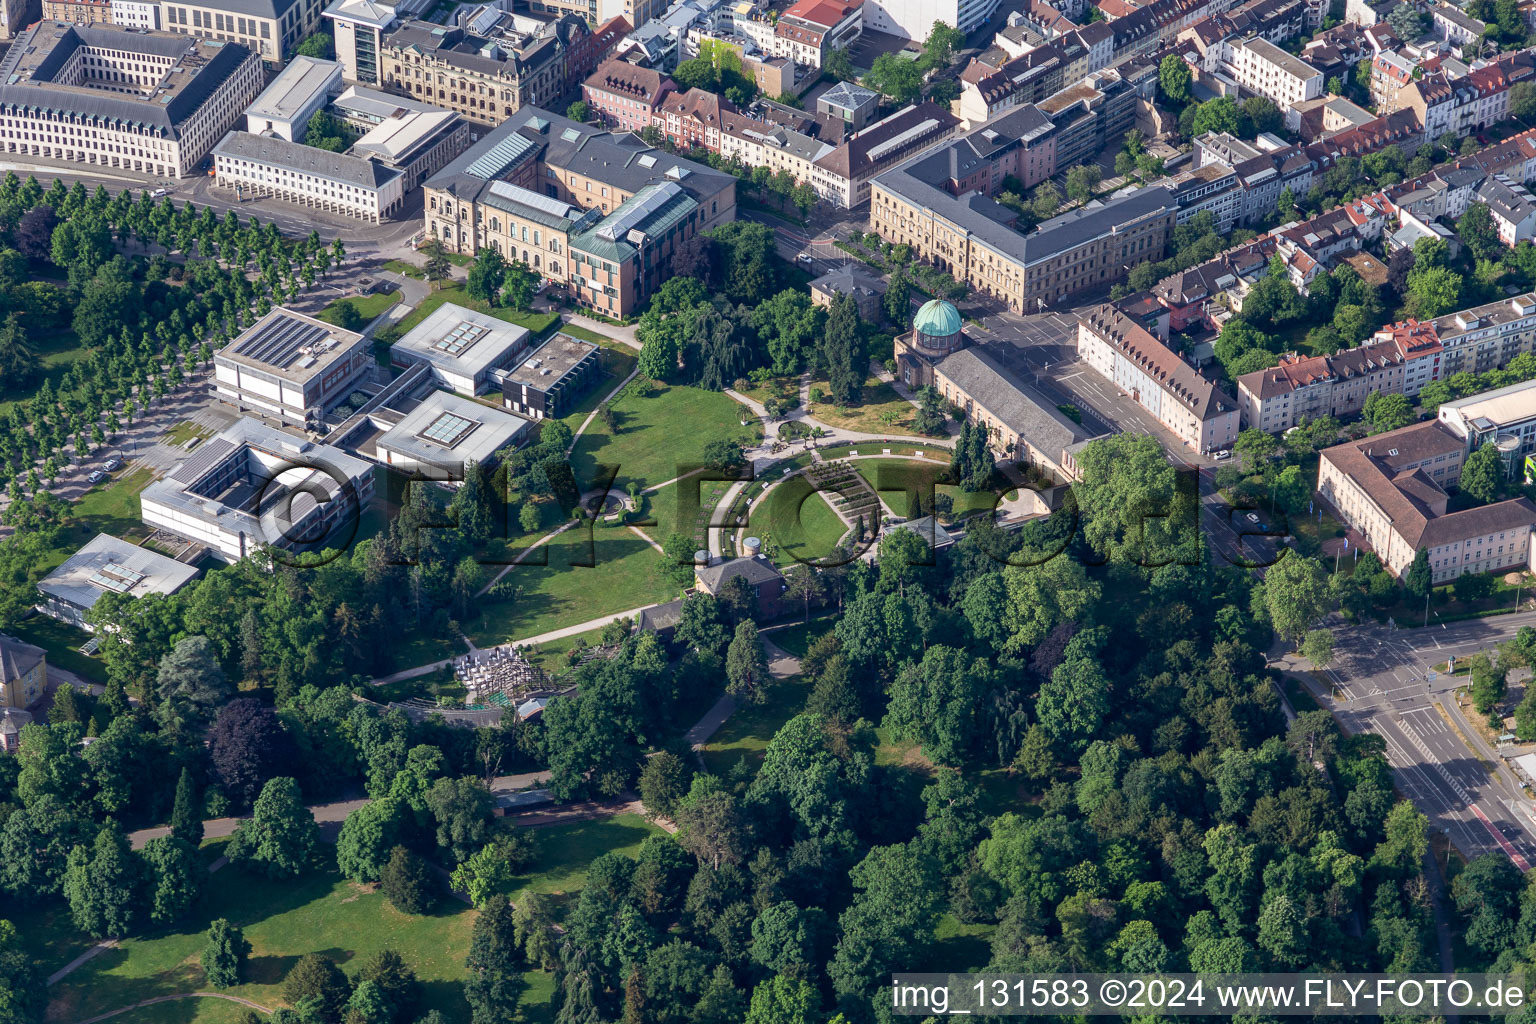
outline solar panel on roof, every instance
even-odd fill
[[[329,329],[291,316],[277,316],[253,328],[244,339],[236,345],[234,352],[257,362],[284,369],[295,361],[301,348],[327,337]]]
[[[217,465],[221,464],[237,447],[225,438],[216,438],[201,446],[199,450],[171,473],[171,479],[184,485],[191,485]]]
[[[452,448],[479,425],[475,420],[450,412],[443,412],[417,435],[420,439],[435,443],[447,448]]]

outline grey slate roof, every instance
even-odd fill
[[[737,576],[742,577],[750,587],[774,580],[783,581],[783,574],[766,558],[742,557],[707,566],[698,566],[695,570],[696,577],[710,592],[717,592],[726,581]]]
[[[46,657],[46,652],[42,649],[0,633],[0,682],[19,679],[31,670]]]
[[[400,171],[388,168],[373,159],[350,156],[323,150],[275,137],[255,135],[247,132],[231,132],[214,148],[214,155],[249,160],[325,177],[331,180],[376,190],[401,175]]]
[[[986,352],[973,348],[963,348],[945,357],[935,368],[1018,434],[1020,438],[1052,459],[1059,461],[1064,450],[1090,436],[1078,425],[1061,413],[1047,398],[1028,386],[1014,380]]]
[[[108,25],[66,25],[56,22],[40,22],[24,32],[0,60],[0,109],[11,107],[54,112],[93,121],[145,126],[161,137],[178,138],[178,126],[192,116],[253,53],[246,47],[233,43],[197,39],[174,33],[139,33]],[[52,80],[81,46],[119,49],[178,59],[181,70],[167,75],[168,91],[155,99],[81,86],[64,86]],[[198,63],[183,67],[187,57],[195,57]]]
[[[43,594],[82,609],[89,609],[106,590],[91,582],[92,577],[112,563],[145,575],[144,579],[126,591],[129,596],[137,597],[148,593],[173,594],[199,575],[200,569],[106,534],[99,534],[38,583],[38,590]]]

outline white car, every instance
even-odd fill
[[[1219,461],[1230,459],[1232,455],[1231,451],[1223,449],[1214,453],[1214,458]]]
[[[1250,522],[1256,524],[1260,524],[1260,519],[1256,513],[1250,512],[1246,514],[1246,519]]]
[[[813,262],[813,258],[811,255],[804,253],[799,253],[796,258],[798,262],[809,265]]]
[[[99,470],[90,472],[87,478],[88,482],[93,485],[101,482],[107,478],[107,474]]]
[[[150,194],[152,199],[157,199],[166,196],[170,194],[170,189],[161,187],[154,190]]]
[[[123,462],[120,457],[114,456],[106,460],[103,465],[103,469],[109,472],[116,471],[122,467]]]

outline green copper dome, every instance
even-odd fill
[[[914,319],[913,326],[918,333],[931,337],[947,337],[959,333],[962,328],[962,319],[955,306],[949,302],[941,299],[931,299],[920,308]]]

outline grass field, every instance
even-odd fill
[[[863,432],[899,436],[919,436],[914,428],[917,410],[888,384],[874,375],[866,377],[858,402],[846,407],[840,407],[827,400],[812,404],[809,411],[817,419],[831,426]],[[812,379],[811,388],[820,388],[824,394],[829,390],[825,377],[819,376]]]
[[[401,321],[397,328],[402,335],[424,320],[430,313],[446,302],[451,302],[527,328],[536,335],[547,329],[559,319],[556,313],[526,313],[503,307],[491,307],[486,304],[470,298],[461,286],[443,288],[429,294],[415,310]]]
[[[78,649],[90,639],[90,633],[40,613],[14,625],[10,632],[23,641],[46,649],[49,667],[58,667],[74,673],[89,681],[106,685],[105,667],[100,660],[80,653]]]
[[[73,927],[67,907],[61,900],[50,900],[31,905],[11,903],[0,915],[15,926],[27,951],[38,961],[38,971],[45,977],[62,967],[89,947],[93,941]]]
[[[350,301],[355,307],[366,325],[403,298],[401,291],[395,290],[385,293],[375,293],[359,296],[349,296],[332,303],[316,315],[318,319],[334,324],[340,325],[339,314],[336,308],[341,301]]]
[[[707,538],[707,525],[715,507],[732,485],[731,481],[702,480],[697,476],[690,476],[643,496],[644,522],[655,524],[638,526],[649,536],[662,545],[674,533],[693,537],[695,545],[703,546]],[[684,496],[682,488],[686,488],[696,497],[696,510],[685,523],[678,505]]]
[[[268,881],[229,867],[211,876],[208,887],[193,913],[180,925],[128,941],[88,962],[53,988],[49,1017],[57,1021],[77,1020],[156,996],[197,991],[207,986],[197,961],[209,920],[224,916],[242,927],[253,948],[244,983],[228,991],[268,1006],[280,1005],[280,981],[302,954],[322,951],[352,972],[361,960],[386,947],[396,949],[424,982],[426,1007],[439,1009],[451,1022],[468,1020],[460,983],[475,913],[457,900],[446,901],[437,913],[419,917],[400,914],[371,886],[359,886],[328,871],[295,881]],[[206,1020],[220,1020],[210,1008]]]
[[[634,857],[646,836],[662,834],[661,830],[637,814],[626,813],[608,817],[531,829],[526,832],[534,841],[534,870],[521,877],[511,895],[514,904],[522,893],[541,893],[567,898],[579,892],[584,885],[588,867],[600,854],[613,853]]]
[[[247,1008],[231,1001],[209,997],[198,997],[145,1007],[110,1018],[113,1024],[237,1024],[246,1018]]]
[[[966,492],[957,486],[937,483],[948,471],[947,465],[935,462],[900,459],[871,458],[854,460],[853,465],[893,511],[900,515],[907,514],[903,494],[916,487],[920,495],[931,485],[935,494],[947,494],[953,502],[952,515],[958,517],[970,512],[995,509],[1001,499],[999,494],[986,491]]]
[[[160,442],[166,444],[180,446],[184,445],[194,437],[205,439],[214,435],[214,431],[189,420],[185,420],[176,424],[161,436]]]
[[[616,386],[633,372],[638,357],[632,352],[610,346],[602,354],[604,375],[595,381],[590,389],[577,405],[559,419],[574,432],[578,430],[589,414],[595,410]]]
[[[486,603],[481,617],[467,624],[470,638],[482,646],[524,638],[580,623],[604,615],[673,599],[677,592],[657,571],[662,556],[627,528],[596,526],[589,532],[581,527],[569,529],[531,555],[525,563],[512,567],[505,578],[525,591],[517,602]]]
[[[421,266],[401,259],[389,259],[382,266],[382,270],[398,273],[419,280],[424,278],[424,272]]]
[[[705,446],[714,439],[760,438],[760,428],[749,412],[723,393],[685,386],[655,387],[645,396],[634,381],[611,403],[617,418],[617,433],[596,420],[577,442],[572,457],[573,470],[583,491],[599,481],[598,465],[607,466],[606,476],[618,468],[615,483],[622,491],[632,479],[647,487],[657,485],[678,476],[680,467],[701,463]],[[746,427],[740,424],[743,418],[751,420]]]
[[[778,548],[777,562],[781,565],[791,565],[799,561],[824,563],[833,556],[839,542],[849,529],[828,503],[825,495],[812,489],[811,483],[802,476],[782,483],[768,494],[765,508],[754,509],[752,529],[761,532],[765,540],[772,538]]]
[[[16,402],[28,399],[38,390],[45,379],[56,387],[73,364],[87,357],[87,349],[79,344],[78,338],[71,330],[54,334],[30,337],[29,341],[41,364],[39,376],[19,386],[9,381],[0,380],[0,412],[8,411],[9,407]]]
[[[798,623],[768,632],[764,635],[781,648],[799,658],[805,657],[811,644],[821,636],[835,627],[835,617],[813,617],[809,623]]]
[[[754,771],[760,765],[769,741],[788,720],[803,710],[811,688],[800,676],[774,682],[765,692],[765,702],[758,705],[739,705],[704,748],[702,754],[707,770],[725,779],[738,762],[749,758]]]

